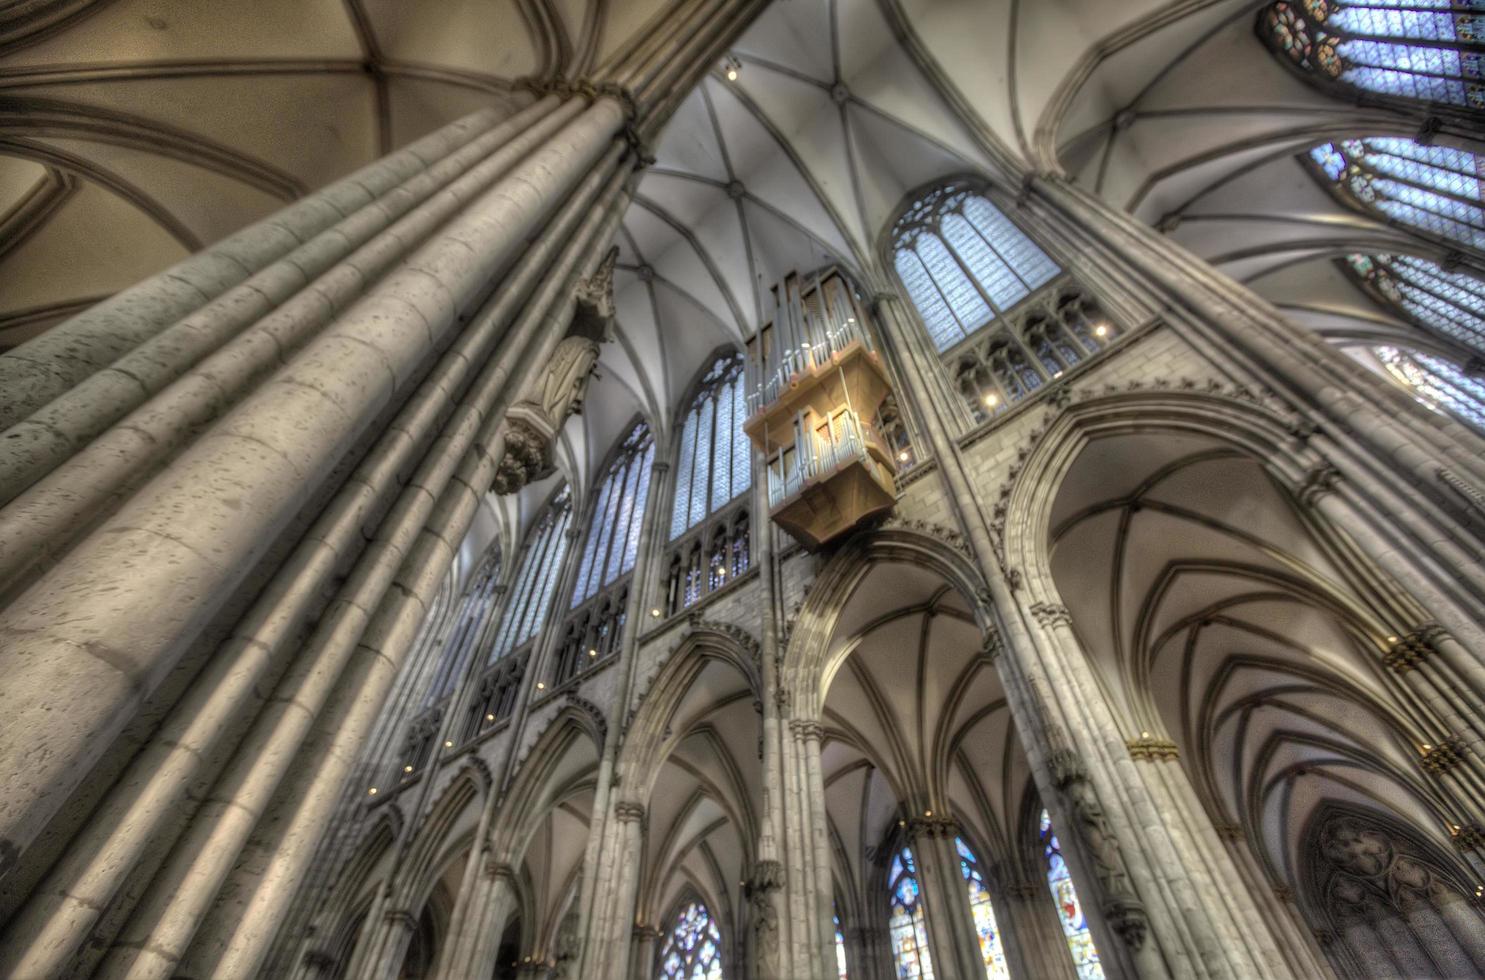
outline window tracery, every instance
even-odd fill
[[[1039,838],[1046,864],[1047,880],[1055,902],[1077,973],[1081,980],[1102,980],[1104,974],[1094,942],[1068,868],[1060,850],[1060,844],[1051,824],[1049,813],[1044,809],[1041,813],[1039,823]]]
[[[635,562],[654,461],[654,445],[649,426],[643,420],[632,428],[620,445],[617,455],[610,463],[596,494],[571,606],[575,608],[631,570]]]
[[[1364,210],[1369,210],[1442,241],[1485,250],[1485,209],[1482,205],[1482,179],[1485,175],[1485,161],[1474,154],[1444,146],[1425,146],[1408,139],[1388,137],[1368,137],[1320,144],[1309,152],[1311,163],[1334,191]]]
[[[961,872],[966,884],[971,912],[974,920],[987,980],[1011,980],[1000,931],[996,922],[991,895],[986,885],[977,859],[962,837],[956,837],[955,843],[960,863]]]
[[[1347,268],[1357,279],[1419,326],[1481,354],[1485,354],[1485,281],[1464,273],[1448,271],[1436,264],[1414,256],[1381,254],[1368,255],[1352,254],[1345,258]]]
[[[1105,348],[1117,335],[1117,329],[1092,298],[1077,285],[1065,282],[1046,289],[1011,315],[1001,319],[999,328],[973,340],[953,354],[952,376],[975,422],[982,422],[999,414]]]
[[[751,445],[742,428],[747,412],[743,376],[743,356],[739,353],[730,353],[717,358],[703,377],[682,423],[670,539],[675,539],[747,490],[751,484]]]
[[[1268,43],[1292,64],[1319,79],[1385,95],[1470,108],[1485,108],[1485,57],[1479,45],[1485,29],[1485,0],[1369,0],[1363,4],[1333,0],[1301,0],[1272,4],[1263,14],[1261,26]]]
[[[723,980],[720,933],[705,904],[698,901],[690,901],[677,913],[661,951],[658,977],[662,980]]]
[[[544,621],[568,545],[568,530],[571,519],[571,496],[565,485],[552,499],[527,537],[527,541],[495,644],[491,647],[490,662],[500,660],[533,638]]]
[[[889,932],[893,957],[898,980],[933,980],[933,969],[929,950],[925,915],[921,902],[915,864],[910,848],[904,847],[893,857],[889,870],[888,883],[890,902]]]
[[[1394,346],[1377,346],[1372,351],[1391,376],[1409,390],[1415,399],[1430,409],[1448,411],[1479,430],[1485,431],[1485,379],[1478,374],[1471,375],[1443,358],[1422,352],[1405,350]]]
[[[1059,275],[1062,271],[1031,239],[986,198],[964,182],[951,182],[924,193],[896,222],[891,232],[895,268],[940,353],[957,346]]]

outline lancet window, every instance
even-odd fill
[[[928,944],[927,927],[913,855],[908,847],[904,847],[892,858],[888,879],[890,917],[888,925],[892,953],[897,977],[901,980],[933,980],[933,969]]]
[[[1310,151],[1309,158],[1316,171],[1343,199],[1447,244],[1458,243],[1474,249],[1485,249],[1485,209],[1482,205],[1482,180],[1485,176],[1485,161],[1474,154],[1444,146],[1424,146],[1406,138],[1370,137],[1323,143]]]
[[[833,916],[834,938],[838,980],[850,980],[847,966],[846,947],[845,939],[838,911],[834,911]]]
[[[985,197],[965,182],[952,182],[932,189],[911,205],[892,228],[894,266],[938,351],[952,349],[1016,306],[1060,274],[1060,268],[1033,241]]]
[[[1039,823],[1039,838],[1045,861],[1047,879],[1063,928],[1077,973],[1081,980],[1102,980],[1104,974],[1095,945],[1067,865],[1061,853],[1059,841],[1052,827],[1049,813],[1043,809]]]
[[[703,376],[682,423],[670,538],[675,539],[747,490],[751,484],[751,445],[742,428],[746,413],[746,397],[743,388],[743,358],[739,352],[718,357]]]
[[[663,604],[668,614],[687,607],[745,573],[751,565],[751,529],[745,493],[751,486],[752,447],[742,427],[747,414],[742,354],[728,353],[717,357],[704,373],[680,423],[677,477],[670,530],[671,539]]]
[[[544,622],[568,544],[567,532],[571,521],[571,496],[565,485],[552,499],[529,533],[498,634],[490,655],[491,661],[503,658],[532,639]]]
[[[720,933],[705,904],[698,901],[689,901],[677,914],[661,950],[658,977],[662,980],[723,980]]]
[[[1485,378],[1478,373],[1472,375],[1444,358],[1422,352],[1384,345],[1373,348],[1372,352],[1392,377],[1406,387],[1419,402],[1434,410],[1447,411],[1480,430],[1485,432]]]
[[[1384,95],[1464,107],[1485,108],[1485,56],[1479,42],[1485,34],[1485,0],[1367,0],[1361,3],[1338,0],[1294,0],[1272,4],[1262,15],[1260,30],[1272,47],[1298,68],[1325,83],[1336,83]]]
[[[1001,934],[996,921],[991,896],[982,874],[978,860],[965,841],[957,836],[955,841],[961,872],[967,886],[969,903],[976,929],[987,980],[1011,980]]]

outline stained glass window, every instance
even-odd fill
[[[964,184],[952,183],[933,189],[913,204],[893,227],[894,266],[938,350],[947,350],[993,321],[1061,272],[1055,263],[985,197]]]
[[[599,488],[587,535],[572,602],[574,608],[633,568],[637,553],[638,541],[649,489],[654,453],[654,445],[649,426],[641,421],[625,437]]]
[[[565,556],[568,542],[567,533],[571,517],[571,504],[569,490],[564,486],[552,500],[527,536],[526,544],[496,641],[491,650],[491,661],[501,658],[534,636],[544,622],[560,567]]]
[[[749,488],[751,479],[751,445],[742,428],[746,413],[742,354],[729,354],[718,358],[707,371],[683,423],[670,537],[674,539]]]
[[[956,837],[956,845],[962,873],[967,886],[970,906],[979,940],[982,957],[988,980],[1009,980],[1010,974],[1000,933],[995,918],[991,897],[980,869],[979,862],[964,840]]]
[[[1485,249],[1485,202],[1482,198],[1482,180],[1485,176],[1485,161],[1471,153],[1443,146],[1425,146],[1405,138],[1369,137],[1322,144],[1310,151],[1310,161],[1346,197],[1401,224],[1410,226],[1439,239]]]
[[[1059,842],[1052,828],[1049,813],[1044,809],[1040,816],[1039,834],[1047,864],[1047,878],[1064,930],[1078,976],[1083,980],[1102,980],[1104,974],[1094,942],[1071,878],[1071,874],[1061,853]]]
[[[1446,271],[1436,264],[1417,257],[1385,254],[1369,255],[1351,254],[1345,259],[1351,271],[1418,325],[1459,343],[1481,354],[1485,354],[1485,282],[1466,274]]]
[[[845,940],[838,911],[833,916],[834,936],[838,974],[838,980],[849,980],[846,956]]]
[[[698,901],[690,901],[678,914],[661,950],[659,973],[660,980],[722,980],[721,941],[720,933],[706,906]]]
[[[1485,26],[1485,0],[1367,0],[1355,3],[1338,0],[1300,0],[1274,3],[1263,15],[1264,32],[1272,45],[1297,66],[1320,77],[1380,94],[1485,109],[1485,67],[1480,42]]]
[[[1374,353],[1393,377],[1410,390],[1418,401],[1433,410],[1445,410],[1480,430],[1485,431],[1485,378],[1468,375],[1447,360],[1430,354],[1387,346],[1373,348]]]
[[[498,548],[493,548],[474,575],[473,580],[461,603],[457,620],[445,639],[434,674],[425,699],[425,707],[441,701],[452,694],[476,645],[492,606],[495,589],[499,579],[500,564]]]
[[[920,893],[913,856],[909,848],[904,847],[893,857],[889,873],[890,907],[889,929],[891,945],[898,980],[933,980],[933,971],[929,949],[925,916],[920,899]]]

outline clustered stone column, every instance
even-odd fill
[[[551,361],[572,318],[578,283],[593,271],[620,218],[639,149],[717,52],[762,8],[759,0],[678,0],[671,28],[642,39],[604,83],[551,86],[508,120],[486,110],[457,122],[0,357],[5,400],[0,447],[0,665],[7,677],[0,763],[12,780],[0,808],[0,972],[22,976],[247,976],[257,971],[480,497],[509,469],[507,442],[527,453],[530,433],[504,417],[519,393],[510,382]]]

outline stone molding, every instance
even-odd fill
[[[1396,673],[1404,673],[1417,667],[1427,660],[1447,634],[1444,628],[1434,623],[1425,623],[1403,635],[1394,641],[1383,656],[1383,664]]]
[[[906,832],[909,839],[915,841],[923,838],[936,839],[947,839],[955,837],[959,831],[957,822],[951,818],[943,817],[917,817],[907,821]]]
[[[1308,470],[1295,490],[1296,496],[1304,506],[1313,507],[1327,494],[1332,493],[1342,476],[1339,470],[1327,461],[1323,461],[1314,465]]]
[[[1175,743],[1169,739],[1141,736],[1140,738],[1127,740],[1126,745],[1131,757],[1137,761],[1176,761],[1179,757],[1179,750]]]
[[[1426,771],[1435,775],[1442,775],[1453,770],[1463,762],[1462,743],[1458,735],[1452,735],[1422,750],[1419,765]]]
[[[614,804],[614,815],[621,822],[630,822],[643,821],[647,811],[643,804],[631,801],[620,801]]]
[[[1065,605],[1039,602],[1031,606],[1029,610],[1035,618],[1040,626],[1046,629],[1053,629],[1071,625],[1071,614]]]

